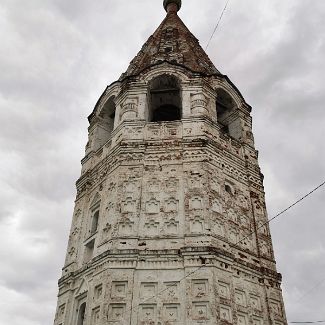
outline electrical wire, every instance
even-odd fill
[[[285,209],[280,212],[272,218],[267,221],[258,227],[257,228],[256,230],[258,230],[271,222],[289,210],[305,199],[311,195],[323,186],[325,185],[325,181],[319,185],[308,193],[295,202]],[[236,244],[238,244],[244,240],[248,238],[252,235],[253,235],[255,231],[253,231],[248,235],[237,242]]]
[[[290,324],[312,324],[321,323],[325,323],[325,320],[320,320],[313,322],[307,321],[309,322],[287,322]]]
[[[325,278],[323,279],[310,289],[299,298],[296,302],[302,301],[301,300],[312,292],[317,288],[318,288],[325,282]]]
[[[227,0],[227,1],[223,10],[220,16],[216,26],[214,29],[212,34],[206,46],[205,51],[207,50],[210,44],[212,39],[216,32],[222,19],[225,12],[230,1],[231,0]]]
[[[325,181],[319,185],[312,190],[308,193],[292,204],[287,208],[283,210],[276,215],[265,223],[258,227],[257,230],[263,227],[267,224],[268,224],[280,216],[299,203],[311,195],[323,186],[325,185]],[[210,264],[208,264],[204,263],[193,271],[189,273],[182,278],[180,280],[171,282],[171,285],[176,285],[185,279],[194,274],[204,267]],[[168,290],[170,288],[168,287],[158,292],[157,294],[145,299],[139,303],[139,305],[153,299],[160,294]],[[237,244],[246,239],[250,237],[256,231],[253,231],[247,236],[243,238],[236,243]],[[325,321],[318,321],[316,322],[302,322],[299,324],[309,323],[321,323],[325,322]],[[300,323],[298,322],[290,322],[288,323],[298,324]],[[131,312],[135,307],[135,306],[131,308]]]

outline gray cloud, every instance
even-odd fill
[[[0,185],[0,257],[3,262],[0,266],[0,324],[44,325],[52,323],[56,306],[57,282],[64,259],[75,194],[74,182],[79,177],[80,164],[87,135],[87,117],[106,85],[117,79],[164,17],[161,1],[144,0],[138,1],[99,0],[92,2],[81,0],[33,0],[27,1],[5,0],[0,3],[0,71],[1,167]],[[324,74],[325,37],[323,31],[325,27],[325,2],[319,0],[290,0],[282,1],[232,0],[220,26],[208,50],[209,56],[219,69],[230,77],[253,107],[254,132],[262,170],[265,175],[265,187],[270,218],[321,182],[325,175],[324,126],[325,79]],[[289,320],[310,320],[325,319],[325,282],[306,295],[324,276],[325,263],[324,210],[325,193],[324,188],[284,215],[271,225],[278,269],[283,275],[283,290]],[[179,15],[205,47],[224,4],[222,1],[205,0],[203,4],[193,0],[186,0]]]

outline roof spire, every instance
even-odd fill
[[[182,1],[180,0],[164,0],[163,4],[165,9],[167,12],[168,13],[172,13],[170,12],[176,13],[181,9]]]

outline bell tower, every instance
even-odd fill
[[[276,269],[264,198],[263,179],[258,163],[252,130],[251,108],[229,78],[218,71],[198,42],[179,17],[178,12],[181,8],[181,0],[164,0],[166,17],[118,80],[109,85],[99,99],[89,118],[89,138],[82,164],[81,176],[77,182],[77,194],[66,258],[59,284],[58,304],[54,325],[204,325],[227,324],[252,325],[287,325],[280,284],[281,276]]]

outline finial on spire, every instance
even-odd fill
[[[182,1],[180,0],[164,0],[163,4],[166,11],[168,12],[172,12],[172,11],[176,12],[180,10],[181,9]]]

